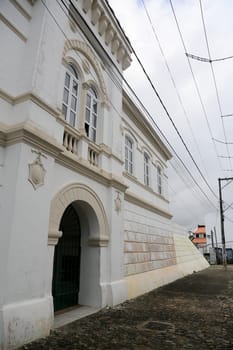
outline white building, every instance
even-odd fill
[[[148,121],[122,89],[121,73],[130,65],[131,46],[108,4],[103,0],[74,0],[74,8],[69,1],[39,0],[1,0],[0,5],[0,40],[1,44],[0,67],[0,308],[0,350],[11,349],[39,337],[49,334],[54,318],[54,311],[79,304],[101,307],[116,304],[205,267],[207,263],[194,248],[184,230],[171,222],[167,189],[166,163],[172,156]]]

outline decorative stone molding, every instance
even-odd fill
[[[64,150],[62,145],[58,144],[56,140],[37,127],[32,121],[28,121],[10,126],[0,123],[0,144],[6,147],[10,145],[19,143],[23,142],[31,145],[34,147],[39,149],[56,158],[60,153]]]
[[[83,0],[79,1],[75,1],[74,5],[83,17],[89,26],[97,27],[98,33],[101,39],[104,38],[103,43],[107,46],[105,50],[109,53],[112,52],[120,66],[124,71],[131,63],[131,56],[132,50],[131,45],[108,3],[104,0]],[[109,47],[111,51],[109,52]]]
[[[107,27],[107,29],[105,35],[105,41],[106,45],[110,45],[109,44],[112,40],[114,36],[114,31],[110,25]]]
[[[117,53],[117,61],[120,62],[121,62],[126,53],[126,52],[123,46],[121,44],[120,47]]]
[[[82,66],[85,72],[85,73],[89,74],[90,72],[90,65],[88,61],[87,60],[83,60],[82,62]]]
[[[96,24],[99,20],[101,16],[102,11],[101,10],[101,9],[98,4],[97,2],[92,8],[92,10],[91,23],[95,26]]]
[[[171,219],[172,217],[172,215],[168,212],[157,207],[152,203],[144,200],[140,197],[139,197],[132,193],[128,191],[125,194],[125,200],[131,203],[139,206],[145,209],[149,210],[158,214],[166,218]]]
[[[115,199],[115,209],[117,212],[118,215],[121,210],[121,205],[122,207],[121,202],[121,200],[119,191],[116,191],[117,195]]]
[[[29,181],[32,185],[35,190],[43,185],[44,185],[44,180],[46,172],[42,162],[41,157],[48,158],[39,150],[33,150],[32,148],[32,152],[37,154],[37,156],[33,163],[32,163],[28,165],[29,169],[29,175],[28,179]]]
[[[59,110],[54,108],[42,99],[42,98],[31,92],[28,92],[21,95],[15,96],[13,96],[9,94],[5,91],[1,89],[0,90],[0,97],[9,103],[13,105],[19,104],[28,101],[30,101],[34,103],[54,117],[58,119],[61,113]]]
[[[50,245],[55,246],[58,242],[59,238],[62,237],[62,233],[63,235],[62,231],[55,230],[53,231],[49,231],[48,236],[48,245]]]
[[[138,108],[134,103],[127,93],[123,90],[123,110],[125,115],[126,113],[127,117],[127,118],[131,119],[139,131],[140,129],[147,137],[149,141],[150,139],[152,143],[158,151],[160,155],[164,157],[164,160],[169,160],[172,158],[172,154],[165,144],[162,141],[154,127],[145,117],[145,116]],[[129,126],[124,129],[130,129],[131,127],[127,120],[123,115],[122,119],[124,123],[125,124]]]
[[[98,225],[96,228],[95,232],[90,232],[89,241],[89,245],[100,246],[107,246],[109,239],[109,235],[107,217],[102,203],[96,193],[92,189],[87,186],[83,184],[79,184],[73,183],[65,187],[55,195],[51,202],[50,213],[49,227],[48,236],[48,244],[56,244],[59,237],[59,227],[62,216],[65,210],[71,203],[80,202],[85,202],[92,210],[97,219]]]
[[[89,46],[83,42],[76,40],[66,40],[64,47],[63,54],[63,59],[65,59],[66,55],[69,50],[77,50],[84,54],[87,58],[93,67],[94,70],[98,78],[100,87],[102,93],[104,98],[103,99],[104,101],[108,101],[107,95],[107,91],[102,73],[100,65],[97,59]]]
[[[100,35],[100,36],[104,36],[103,35],[105,32],[107,28],[109,22],[108,21],[106,16],[104,15],[102,15],[99,21],[99,24],[98,31]]]
[[[20,31],[15,25],[4,16],[2,15],[4,14],[0,13],[0,21],[1,21],[13,32],[25,43],[27,42],[27,38],[25,34]]]
[[[82,8],[85,13],[87,13],[91,7],[93,0],[83,0]]]
[[[115,35],[114,39],[112,41],[111,46],[111,50],[112,54],[116,54],[118,50],[118,49],[120,46],[120,41],[116,35]]]

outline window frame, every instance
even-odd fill
[[[125,169],[128,174],[133,175],[134,168],[133,167],[133,142],[132,138],[128,135],[125,135],[125,158],[124,156],[125,164]]]
[[[95,88],[91,86],[87,90],[86,94],[85,115],[85,119],[84,123],[85,125],[85,129],[87,136],[92,142],[96,143],[97,139],[97,134],[99,115],[99,102],[98,95]],[[87,110],[89,113],[89,119],[88,121],[87,114]],[[96,106],[96,110],[95,112],[95,107],[93,106]],[[88,100],[89,101],[91,102],[89,104]]]
[[[156,169],[157,167],[157,191],[161,196],[163,193],[163,187],[162,174],[162,170],[161,166],[157,165]]]
[[[78,114],[79,102],[79,96],[80,84],[79,75],[76,68],[75,67],[72,63],[69,63],[66,68],[64,84],[63,90],[62,107],[62,113],[65,119],[71,126],[75,128],[77,124]],[[76,92],[74,88],[74,87],[76,87]]]
[[[149,162],[150,158],[147,152],[144,152],[144,185],[149,187],[150,185],[150,166]]]

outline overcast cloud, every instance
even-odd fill
[[[217,155],[226,156],[233,156],[233,145],[228,145],[228,151],[226,145],[213,141],[211,137],[225,141],[224,128],[227,142],[233,142],[233,117],[221,118],[211,71],[210,63],[190,60],[194,75],[198,85],[206,113],[205,115],[198,96],[173,15],[169,0],[143,0],[150,16],[183,103],[182,108],[162,56],[151,25],[148,19],[142,0],[109,0],[110,3],[126,34],[152,80],[192,155],[210,186],[218,197],[218,178],[233,176],[233,160],[217,157]],[[193,229],[199,224],[206,224],[208,229],[216,225],[220,239],[219,224],[218,199],[212,194],[198,172],[172,126],[137,62],[134,56],[132,66],[125,71],[125,77],[136,92],[185,164],[212,203],[212,206],[200,191],[174,155],[169,168],[169,188],[172,213],[176,222],[184,225],[189,229]],[[202,0],[203,10],[210,50],[212,60],[233,55],[233,1],[225,0]],[[173,4],[187,51],[194,55],[209,58],[203,29],[199,0],[173,0]],[[233,58],[213,63],[223,115],[228,114],[233,114]],[[233,201],[233,184],[229,184],[223,192],[223,197],[230,205]],[[233,240],[233,226],[229,220],[225,220],[226,228],[226,240]],[[227,217],[233,221],[232,209],[226,211]]]

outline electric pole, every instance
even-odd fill
[[[219,193],[220,211],[220,215],[221,229],[222,247],[222,252],[223,264],[226,269],[227,266],[226,252],[225,239],[224,222],[224,212],[223,207],[222,194],[221,181],[226,181],[231,180],[232,182],[233,178],[233,177],[229,178],[220,178],[218,179],[219,189]]]
[[[221,229],[222,247],[222,254],[223,264],[226,269],[226,255],[225,240],[224,223],[223,207],[222,200],[221,179],[222,180],[224,180],[220,178],[218,179],[219,187],[219,192],[220,210],[220,215]]]

